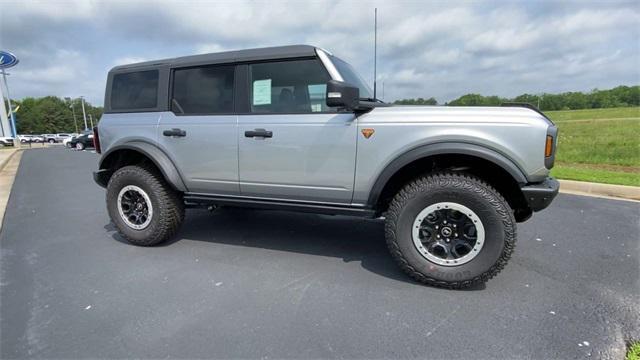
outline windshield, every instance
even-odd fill
[[[373,99],[372,91],[366,83],[357,73],[350,64],[334,56],[329,56],[332,62],[342,77],[345,82],[353,85],[359,87],[359,97],[363,99]]]

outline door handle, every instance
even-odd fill
[[[186,131],[181,129],[175,128],[168,130],[164,130],[163,133],[164,136],[179,137],[185,137],[186,135]]]
[[[268,131],[264,129],[255,129],[252,131],[245,131],[245,137],[254,137],[271,138],[273,135],[272,131]]]

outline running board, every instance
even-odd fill
[[[298,202],[291,202],[272,200],[265,200],[252,198],[230,197],[184,193],[184,202],[189,206],[198,205],[202,206],[215,205],[221,205],[278,210],[324,214],[333,215],[343,215],[370,218],[375,218],[375,210],[359,207],[321,204]]]

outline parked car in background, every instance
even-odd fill
[[[93,148],[94,146],[93,140],[94,136],[91,132],[90,134],[86,134],[75,137],[68,142],[68,147],[75,148],[78,150],[83,150],[86,148]]]
[[[63,142],[63,140],[68,139],[70,139],[72,136],[72,134],[66,133],[59,133],[55,135],[56,142]]]
[[[52,143],[56,143],[57,141],[57,135],[55,134],[42,134],[42,139],[43,137],[44,142]]]
[[[0,137],[0,147],[9,146],[14,146],[14,139],[10,137]]]
[[[21,143],[34,143],[32,142],[40,143],[44,142],[44,138],[40,136],[34,135],[18,135],[18,137]]]
[[[62,144],[66,146],[64,147],[69,147],[69,142],[75,138],[75,137],[79,136],[79,134],[73,133],[72,134],[68,134],[68,137],[64,138],[61,139]]]

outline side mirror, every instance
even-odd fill
[[[331,80],[327,83],[326,92],[326,102],[328,107],[342,107],[348,110],[353,110],[359,107],[359,88],[347,83],[335,80]]]

